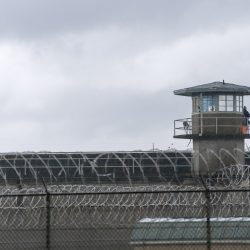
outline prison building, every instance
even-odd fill
[[[129,184],[138,183],[164,183],[171,181],[180,182],[183,176],[191,176],[190,169],[191,160],[190,162],[191,153],[186,151],[128,151],[124,152],[90,152],[86,153],[82,152],[58,153],[47,152],[37,153],[33,152],[23,153],[14,153],[0,154],[0,180],[3,184],[18,183],[35,183],[43,181],[50,184],[67,183],[79,183],[83,184],[98,183],[125,183]]]
[[[131,244],[134,250],[138,250],[142,249],[147,250],[159,250],[163,247],[170,250],[185,249],[194,249],[198,250],[207,249],[207,223],[206,218],[196,219],[198,218],[144,218],[135,224],[135,226],[131,236]],[[222,218],[218,217],[210,219],[210,226],[211,232],[210,239],[213,244],[213,249],[224,250],[232,249],[234,245],[241,248],[239,249],[249,249],[250,245],[250,234],[248,229],[250,225],[250,219],[247,217],[232,217]]]
[[[178,184],[190,180],[194,180],[192,170],[192,155],[191,151],[180,151],[171,150],[167,151],[141,151],[87,152],[57,152],[35,152],[13,153],[0,153],[0,185],[17,184],[34,184],[44,182],[48,184],[106,184],[122,184],[165,183],[170,182]],[[250,154],[248,151],[245,155],[245,164],[250,165]]]

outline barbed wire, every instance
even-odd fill
[[[207,181],[207,184],[211,186],[220,186],[229,188],[240,187],[244,188],[245,187],[249,187],[250,166],[248,165],[242,165],[236,164],[238,165],[234,165],[220,169],[214,173],[210,176],[209,177]]]
[[[211,216],[232,217],[246,217],[250,216],[249,166],[236,164],[232,166],[225,167],[206,177],[193,176],[189,174],[184,181],[181,181],[180,166],[191,166],[191,152],[136,152],[132,153],[120,152],[103,153],[86,155],[82,153],[68,154],[48,154],[40,155],[36,154],[22,155],[1,155],[0,164],[8,164],[8,167],[1,169],[1,176],[7,180],[0,188],[0,228],[45,228],[48,205],[46,198],[50,195],[50,202],[49,207],[52,227],[82,227],[106,225],[130,225],[142,218],[149,217],[190,217],[201,218],[205,216],[207,203],[205,192],[209,190],[211,198],[210,202]],[[91,184],[69,184],[75,172],[82,173],[81,179],[94,174],[97,179]],[[38,178],[37,169],[42,169],[48,172],[52,181],[42,183]],[[9,185],[8,176],[10,171],[14,170],[16,174],[16,185]],[[102,175],[106,175],[105,168],[113,171],[110,177],[111,181],[107,185],[107,180],[101,181]],[[24,183],[25,171],[35,174],[32,182]],[[153,173],[162,181],[154,185],[149,179]],[[58,175],[64,175],[66,181],[61,184],[58,180]],[[118,168],[125,181],[118,182]],[[132,181],[135,176],[140,176],[142,181]],[[170,170],[174,172],[164,172],[164,169]],[[82,159],[76,164],[77,159]],[[132,175],[137,171],[138,175]],[[54,168],[49,168],[54,164]]]
[[[100,152],[88,153],[80,152],[64,153],[42,152],[38,153],[34,152],[0,154],[0,181],[6,185],[17,183],[31,182],[36,183],[40,183],[42,177],[47,184],[53,184],[77,182],[82,184],[87,183],[89,184],[94,183],[96,184],[111,183],[115,184],[120,183],[127,183],[132,184],[137,183],[158,182],[180,182],[179,177],[179,170],[184,169],[185,174],[192,175],[191,170],[191,151],[184,151],[172,150],[164,151],[159,150],[155,151],[132,151],[110,152]]]
[[[92,184],[96,185],[111,184],[119,185],[120,184],[127,184],[131,185],[138,184],[150,184],[154,183],[161,184],[171,183],[180,185],[184,182],[193,182],[195,185],[195,176],[192,169],[192,155],[198,153],[189,151],[180,151],[172,149],[165,151],[135,151],[113,152],[105,152],[85,153],[81,152],[65,153],[59,153],[47,152],[39,153],[33,152],[0,154],[0,184],[5,186],[14,185],[24,186],[24,184],[31,185],[40,185],[43,179],[47,185],[72,184]],[[235,155],[225,149],[220,149],[221,154],[226,152],[234,161],[236,166],[240,164],[237,161],[237,154],[245,154],[246,164],[250,164],[250,156],[249,152],[245,153],[235,149]],[[209,153],[220,160],[222,166],[228,168],[223,161],[221,155],[210,150]],[[244,173],[239,173],[237,179],[234,179],[235,184],[245,175]],[[223,178],[227,178],[225,170]],[[203,156],[203,161],[206,161]]]
[[[206,212],[206,202],[205,191],[201,189],[187,187],[184,189],[166,188],[164,193],[164,188],[155,186],[152,193],[146,193],[151,189],[148,187],[137,187],[136,190],[131,187],[121,187],[118,193],[103,193],[103,189],[99,187],[102,193],[98,193],[98,188],[88,187],[81,187],[81,191],[85,190],[89,193],[73,193],[65,194],[64,191],[69,185],[60,187],[49,187],[49,191],[59,191],[50,195],[50,206],[52,225],[62,227],[66,226],[79,227],[90,225],[94,226],[118,224],[124,225],[133,224],[135,221],[145,217],[204,217]],[[37,227],[44,227],[46,212],[46,197],[45,193],[39,194],[34,195],[24,196],[1,196],[0,201],[0,222],[1,228],[8,227],[22,228]],[[231,217],[250,216],[250,191],[242,190],[238,192],[226,190],[228,192],[215,192],[211,191],[211,199],[210,203],[212,216],[216,216]],[[26,189],[26,193],[30,194],[35,191]],[[125,191],[128,193],[121,193],[121,190]],[[137,193],[143,190],[146,192]],[[17,194],[15,190],[12,194]]]

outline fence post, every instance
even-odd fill
[[[46,189],[46,249],[50,250],[48,249],[50,249],[50,194]]]
[[[43,178],[42,177],[42,182],[44,186],[46,194],[46,249],[49,250],[50,250],[50,222],[51,224],[50,219],[50,204],[51,202],[50,195],[49,191],[48,191],[45,183]]]
[[[206,202],[206,213],[207,221],[206,219],[207,235],[207,250],[211,250],[211,231],[210,210],[210,202],[211,198],[209,189],[206,188],[205,192]]]
[[[210,212],[211,198],[210,190],[209,189],[205,183],[203,178],[204,177],[200,176],[200,180],[201,180],[203,187],[204,185],[205,190],[206,206],[206,220],[207,242],[207,250],[211,250],[211,222],[210,220],[211,216]]]

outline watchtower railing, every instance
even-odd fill
[[[243,117],[212,116],[214,117],[208,116],[193,116],[192,118],[188,118],[178,119],[174,121],[174,136],[189,135],[242,135],[242,136],[246,135],[250,135],[250,121]]]

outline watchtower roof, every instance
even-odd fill
[[[216,81],[216,82],[209,83],[187,88],[176,90],[174,92],[175,95],[190,96],[196,95],[200,93],[236,93],[244,95],[250,95],[250,87],[246,86],[238,85],[230,83]]]

